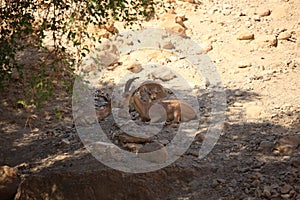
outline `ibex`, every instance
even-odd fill
[[[133,104],[133,96],[136,96],[139,92],[139,95],[143,101],[150,102],[154,101],[167,97],[169,93],[163,86],[158,83],[151,81],[146,81],[132,93],[131,97],[129,97],[129,111],[133,111],[134,107]],[[134,77],[136,78],[129,79],[126,84],[125,86],[125,90],[124,92],[126,96],[129,94],[129,90],[130,86],[134,80],[138,78],[139,77]]]
[[[188,104],[184,102],[177,100],[158,100],[155,102],[151,100],[147,102],[148,101],[142,101],[134,92],[130,98],[130,100],[134,109],[139,113],[141,120],[145,122],[148,121],[156,122],[162,120],[162,118],[164,118],[162,114],[162,106],[166,113],[166,123],[178,123],[181,121],[188,121],[196,118],[197,117],[196,113],[192,107]],[[159,84],[152,81],[151,86],[152,87],[156,88],[161,91],[165,91],[163,87]],[[126,83],[125,90],[129,89],[130,85],[133,81],[132,79]],[[148,88],[146,83],[139,88],[143,87],[148,91],[152,91]],[[150,110],[151,109],[152,116],[148,115]],[[161,105],[159,106],[155,106],[155,104]],[[164,96],[167,96],[166,92]],[[162,95],[162,93],[158,94]]]

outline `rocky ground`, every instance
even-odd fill
[[[203,159],[198,158],[200,148],[206,133],[206,129],[210,122],[210,115],[203,115],[200,132],[186,153],[171,165],[157,171],[140,174],[130,174],[111,169],[97,161],[86,149],[78,137],[72,114],[72,95],[60,91],[59,86],[55,91],[52,101],[48,102],[46,108],[39,109],[29,106],[21,107],[16,104],[23,92],[23,85],[16,80],[16,84],[4,89],[0,107],[1,114],[0,165],[14,166],[22,180],[15,199],[300,199],[300,97],[300,83],[298,79],[300,70],[300,3],[296,0],[272,0],[266,1],[244,0],[218,1],[206,0],[202,1],[176,1],[174,12],[162,15],[158,14],[156,18],[142,24],[143,27],[154,27],[167,28],[189,37],[194,41],[203,45],[203,53],[207,54],[214,64],[223,82],[227,105],[225,121],[221,136],[211,152]],[[193,88],[202,92],[197,94],[200,100],[200,113],[209,112],[209,108],[201,106],[211,98],[206,92],[207,83],[200,77],[190,76],[193,72],[190,64],[168,52],[146,50],[132,53],[121,58],[121,62],[109,67],[109,70],[93,75],[93,68],[85,68],[94,86],[109,94],[117,80],[126,72],[136,74],[143,71],[143,63],[156,62],[162,65],[173,66],[177,73],[185,76]],[[119,131],[111,115],[100,123],[112,142],[129,151],[134,151],[150,144],[167,145],[171,140],[177,127],[166,127],[160,135],[148,141],[137,140]],[[39,54],[29,50],[24,57],[29,67]],[[171,72],[166,73],[158,72],[166,78],[160,81],[166,85],[174,78]],[[116,28],[122,31],[122,24],[115,23]],[[163,48],[170,51],[172,43]],[[8,171],[11,176],[15,174]]]

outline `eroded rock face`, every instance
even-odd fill
[[[6,200],[13,199],[15,194],[16,194],[20,181],[19,177],[18,177],[15,169],[11,167],[4,165],[6,166],[0,166],[0,199],[2,200]]]

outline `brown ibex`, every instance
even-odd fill
[[[162,106],[166,113],[166,119],[167,123],[170,122],[178,123],[182,120],[183,121],[188,121],[196,118],[197,117],[196,113],[192,107],[188,104],[184,102],[177,100],[161,100],[153,101],[159,97],[166,97],[167,95],[166,91],[160,84],[153,82],[144,84],[137,89],[142,89],[149,92],[149,96],[151,99],[151,94],[154,95],[160,94],[157,96],[153,96],[156,97],[147,101],[143,101],[137,96],[135,92],[131,95],[129,102],[133,107],[139,114],[142,121],[150,121],[154,122],[159,121],[157,120],[162,120],[163,116],[162,116]],[[125,91],[129,90],[130,84],[134,81],[131,78],[126,84]],[[150,116],[149,114],[150,108],[152,114],[157,116]],[[153,106],[156,104],[161,106]],[[154,121],[153,118],[157,118]]]

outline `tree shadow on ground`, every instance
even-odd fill
[[[223,133],[211,153],[200,161],[194,152],[201,148],[201,141],[194,141],[190,148],[185,155],[169,166],[153,172],[141,174],[130,174],[117,171],[105,166],[92,157],[83,146],[78,137],[73,123],[67,119],[72,116],[71,109],[67,109],[65,118],[58,120],[47,120],[43,117],[37,118],[41,121],[31,128],[24,126],[25,117],[14,107],[6,106],[5,100],[9,99],[9,93],[1,104],[2,115],[1,134],[1,156],[0,165],[7,164],[13,166],[18,166],[20,173],[28,176],[21,185],[19,192],[20,198],[30,194],[39,194],[36,198],[43,198],[47,195],[54,199],[60,198],[69,199],[95,198],[99,197],[107,199],[164,199],[185,198],[196,199],[219,198],[266,198],[265,186],[270,187],[270,196],[280,195],[280,188],[286,184],[291,184],[294,194],[290,194],[294,199],[299,193],[300,179],[299,169],[299,143],[293,139],[289,141],[279,140],[287,136],[299,136],[300,125],[299,121],[300,115],[299,111],[285,113],[281,113],[269,120],[265,119],[261,122],[251,122],[242,120],[241,115],[237,115],[236,120],[227,122]],[[246,102],[259,100],[259,95],[248,91],[226,90],[227,103],[229,107],[236,102]],[[58,98],[51,102],[49,106],[61,105],[64,100]],[[295,119],[290,126],[285,126],[281,123],[291,119]],[[114,123],[107,123],[107,128],[114,129]],[[207,100],[207,93],[203,93],[200,99]],[[34,129],[40,125],[46,125],[38,130]],[[161,184],[165,187],[157,187]],[[66,102],[71,103],[69,98]]]

